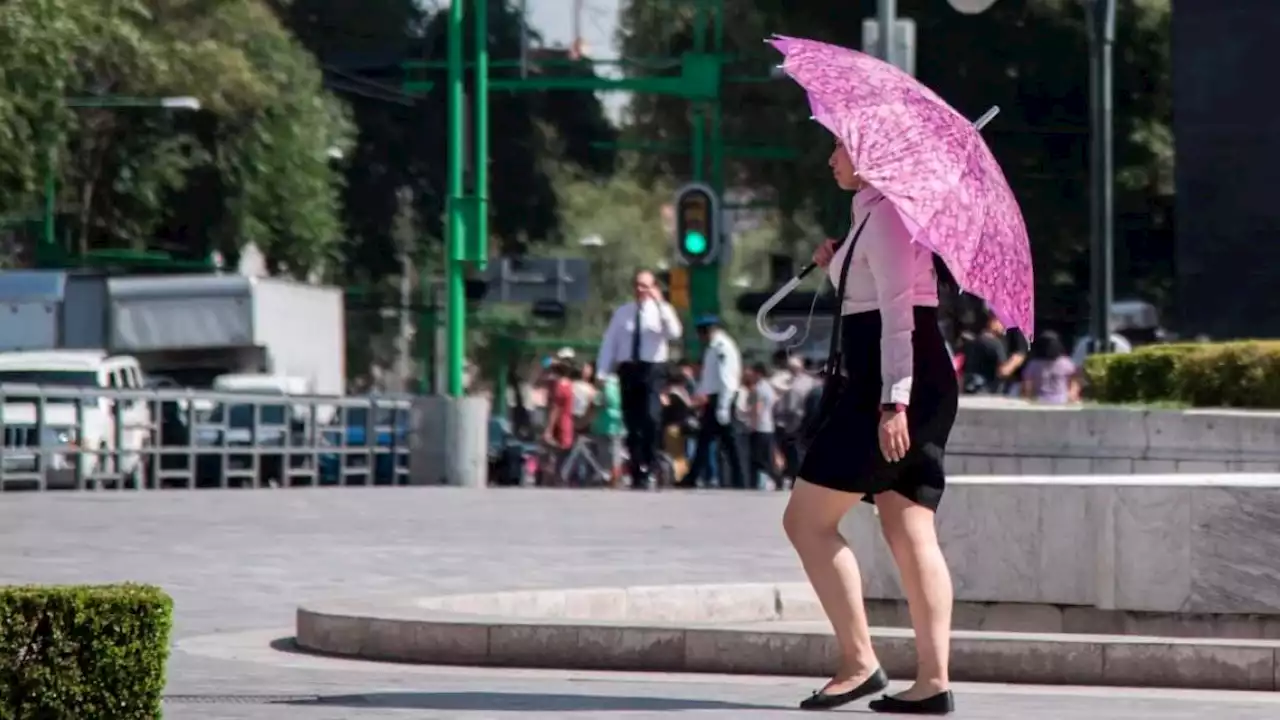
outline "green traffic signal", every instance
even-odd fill
[[[684,250],[691,255],[702,255],[707,251],[708,247],[707,238],[703,233],[695,231],[690,231],[685,234],[684,239]]]
[[[700,183],[688,183],[677,191],[673,206],[675,223],[673,245],[681,260],[687,264],[696,265],[706,265],[713,262],[719,253],[721,238],[719,225],[720,213],[718,195],[709,187]]]

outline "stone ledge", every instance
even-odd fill
[[[395,662],[585,669],[823,676],[834,672],[837,654],[834,640],[825,622],[786,620],[784,593],[795,586],[722,586],[537,591],[460,596],[361,607],[354,602],[298,608],[296,641],[301,648],[323,654]],[[953,639],[953,674],[956,681],[1256,690],[1280,690],[1280,641],[972,631],[956,630]],[[914,652],[910,630],[875,627],[873,634],[884,668],[894,678],[908,678],[914,675]],[[670,601],[647,606],[603,603],[596,606],[603,618],[593,619],[592,603],[570,598],[653,596],[666,590]],[[547,613],[539,618],[531,608],[524,617],[500,614],[502,609],[526,603]],[[576,617],[564,614],[577,603]],[[643,612],[655,611],[656,617],[638,617]],[[738,602],[735,587],[743,591]]]
[[[1280,468],[1280,413],[1269,411],[1244,411],[1220,409],[1175,410],[1106,406],[1042,407],[1003,399],[996,403],[963,402],[948,445],[948,471],[954,474],[1012,474],[1016,473],[1087,474],[1170,472],[1224,472],[1275,471]]]

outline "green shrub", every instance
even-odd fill
[[[1085,367],[1089,396],[1101,402],[1116,403],[1153,403],[1170,402],[1202,407],[1280,408],[1280,341],[1239,341],[1224,343],[1205,343],[1144,346],[1129,354],[1088,357]]]
[[[172,618],[172,600],[157,587],[128,584],[102,586],[0,587],[0,716],[6,720],[152,720],[161,717],[161,703]]]

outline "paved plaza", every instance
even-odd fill
[[[365,718],[645,718],[764,718],[798,716],[793,703],[822,682],[815,678],[767,678],[418,667],[316,658],[269,646],[292,634],[294,611],[301,602],[374,596],[413,596],[506,589],[699,583],[795,582],[804,580],[778,525],[785,495],[760,493],[680,493],[380,488],[322,490],[0,495],[0,582],[72,583],[132,580],[162,585],[176,600],[175,651],[171,660],[166,717],[170,720],[361,720]],[[1280,694],[977,686],[960,687],[960,718],[1173,719],[1258,720],[1280,718]]]

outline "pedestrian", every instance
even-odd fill
[[[688,473],[678,483],[679,487],[694,488],[709,473],[711,454],[718,448],[727,467],[731,487],[741,489],[747,488],[746,468],[734,420],[742,376],[741,354],[735,342],[720,326],[719,319],[712,315],[698,319],[697,332],[705,348],[695,403],[702,409],[693,459]],[[712,485],[720,484],[713,480]]]
[[[775,416],[778,392],[770,376],[768,367],[763,363],[757,363],[748,368],[744,376],[744,383],[747,394],[747,411],[745,421],[748,434],[749,464],[748,482],[758,489],[774,489],[783,483],[779,472],[775,452]],[[772,484],[772,488],[761,486],[762,475]]]
[[[1059,335],[1053,331],[1043,331],[1033,343],[1030,350],[1031,360],[1026,364],[1023,374],[1022,397],[1048,404],[1063,404],[1079,402],[1081,387],[1077,366],[1071,360]]]
[[[1004,395],[1014,388],[1020,389],[1017,379],[1027,358],[1027,343],[1019,331],[1006,332],[1006,328],[993,312],[987,311],[981,332],[963,346],[965,390],[972,393]]]
[[[686,389],[682,372],[678,369],[673,369],[668,376],[666,385],[661,394],[663,449],[671,461],[675,477],[683,476],[688,471],[688,445],[689,427],[695,426],[693,401]]]
[[[541,439],[547,463],[541,468],[544,485],[559,485],[561,480],[560,473],[575,441],[575,427],[573,415],[573,378],[577,373],[572,357],[561,354],[548,366],[547,391],[547,419]]]
[[[806,402],[817,384],[813,375],[807,371],[803,358],[795,355],[784,360],[790,376],[786,391],[780,394],[776,419],[777,424],[775,434],[783,455],[783,476],[793,479],[798,471],[800,459],[798,440],[798,434],[806,418]],[[777,489],[785,489],[785,484]]]
[[[839,187],[856,192],[853,203],[854,229],[837,250],[834,241],[825,241],[813,257],[844,295],[839,298],[841,345],[848,380],[836,404],[808,446],[783,519],[784,528],[835,631],[841,657],[831,681],[801,704],[801,708],[826,710],[886,690],[889,683],[872,646],[857,561],[837,526],[859,500],[875,504],[885,538],[897,565],[910,608],[918,662],[915,682],[906,692],[871,703],[874,711],[940,715],[952,710],[948,665],[953,592],[949,571],[937,539],[934,516],[944,490],[944,450],[958,407],[958,386],[938,323],[938,277],[930,250],[915,242],[895,207],[860,177],[843,145],[838,141],[828,162]]]
[[[621,483],[621,470],[625,429],[622,417],[621,402],[621,392],[617,375],[597,375],[598,391],[593,400],[595,407],[593,414],[592,432],[596,445],[597,463],[608,472],[608,485],[616,489]]]
[[[596,404],[595,400],[598,391],[593,363],[585,362],[578,367],[576,377],[573,378],[572,388],[574,397],[573,412],[575,427],[579,433],[588,433],[592,422],[592,410]],[[564,348],[561,352],[568,352],[570,360],[576,356],[571,348]]]
[[[659,440],[660,406],[659,393],[665,383],[670,342],[679,339],[684,331],[675,309],[666,302],[652,272],[643,269],[634,275],[634,300],[616,309],[603,337],[596,364],[596,372],[604,374],[616,373],[619,377],[632,489],[649,489],[652,485],[651,474],[655,468]]]

